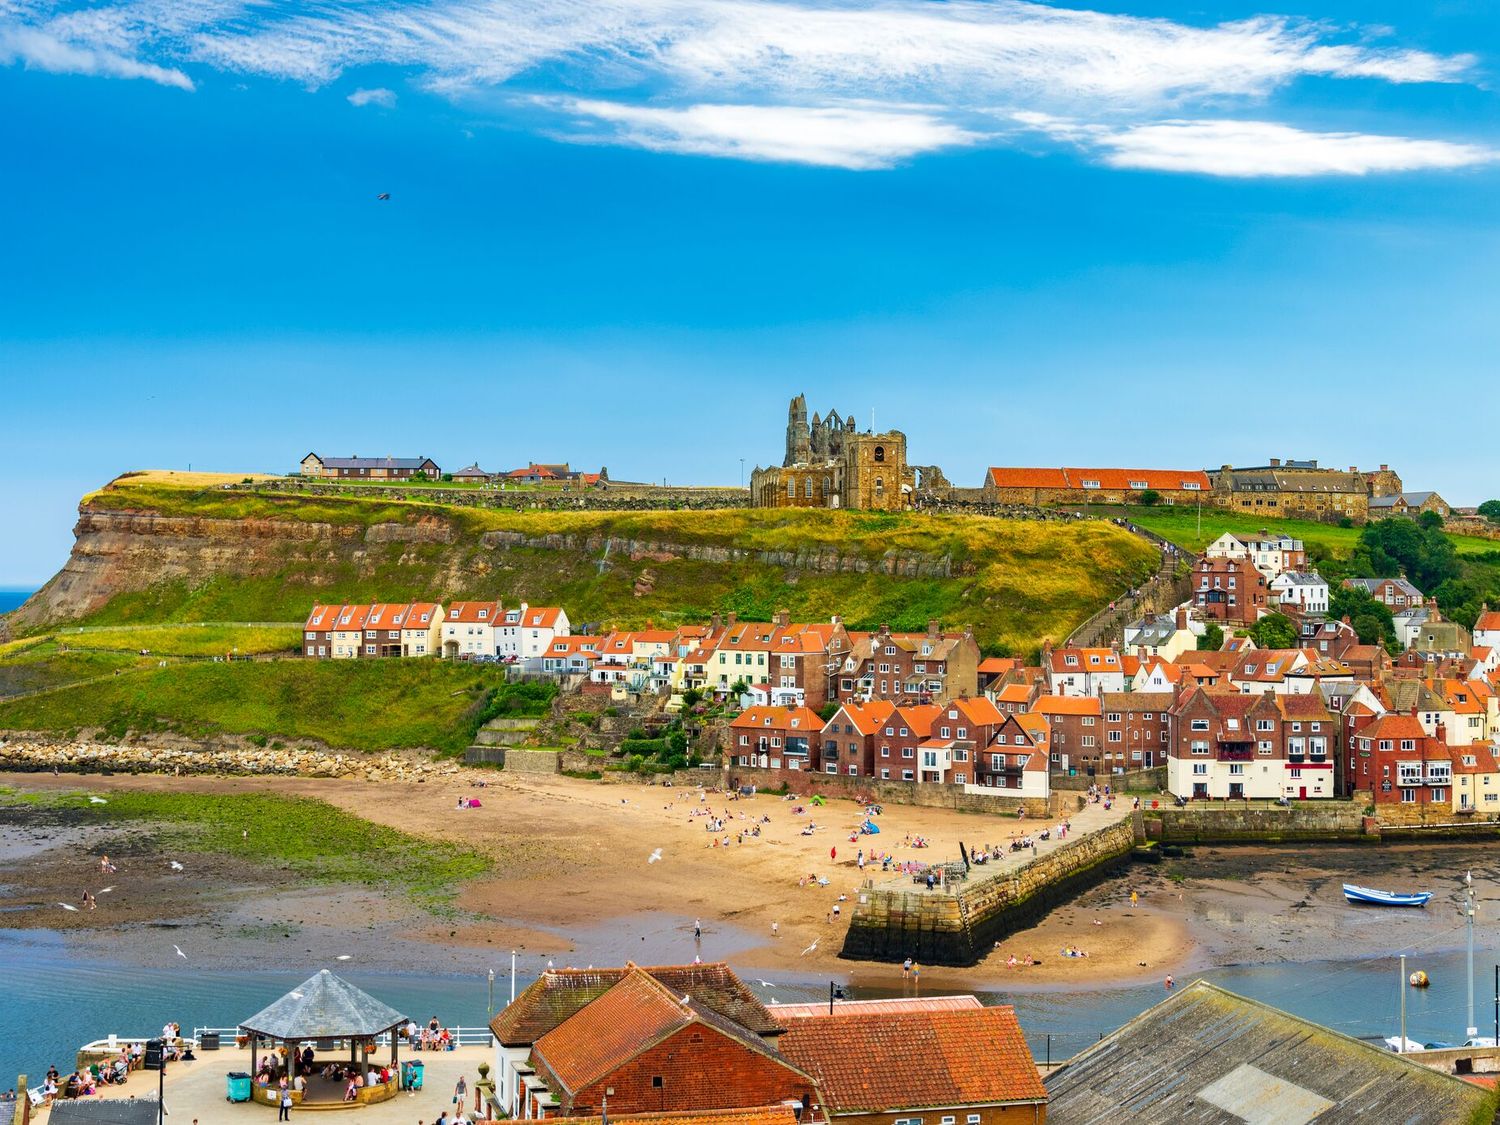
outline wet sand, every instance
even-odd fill
[[[272,791],[317,797],[378,823],[423,835],[454,836],[494,857],[494,872],[463,887],[452,911],[436,917],[379,890],[301,885],[284,872],[218,856],[183,856],[184,873],[173,873],[145,839],[134,852],[118,832],[7,828],[0,836],[0,919],[6,927],[59,929],[79,955],[154,965],[174,963],[176,944],[201,966],[317,967],[341,956],[372,970],[462,972],[516,949],[523,967],[725,959],[752,975],[805,983],[837,978],[868,987],[902,988],[900,967],[838,959],[848,915],[829,917],[840,892],[854,899],[861,879],[853,858],[858,848],[890,849],[901,859],[937,860],[956,855],[958,842],[1000,842],[1022,828],[1015,821],[942,810],[886,806],[881,835],[848,842],[860,807],[836,800],[808,812],[825,829],[805,838],[791,804],[767,795],[736,802],[711,793],[703,804],[731,813],[730,836],[766,815],[761,838],[712,849],[701,819],[688,817],[698,791],[473,772],[464,778],[488,787],[294,779],[182,778],[171,784],[212,792]],[[1217,965],[1375,956],[1410,947],[1451,948],[1462,942],[1461,920],[1443,896],[1470,863],[1482,883],[1481,902],[1500,903],[1500,860],[1484,845],[1432,845],[1199,848],[1186,858],[1132,868],[1050,914],[1039,926],[1006,940],[980,965],[969,969],[923,968],[922,988],[1085,989],[1140,982]],[[1344,904],[1339,885],[1346,877],[1373,885],[1439,891],[1427,911],[1360,910]],[[90,789],[160,787],[161,777],[59,778],[15,774],[0,781],[19,788]],[[92,913],[48,906],[113,883]],[[117,876],[99,876],[96,855],[107,848],[121,869]],[[458,812],[455,799],[472,791],[485,807]],[[931,839],[928,850],[900,846],[907,833]],[[797,886],[807,873],[827,876],[829,887]],[[1010,954],[1040,963],[1008,968]],[[1062,957],[1067,947],[1089,956]]]

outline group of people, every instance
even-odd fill
[[[409,1021],[404,1031],[408,1044],[415,1050],[431,1050],[444,1051],[451,1050],[457,1045],[450,1030],[442,1026],[435,1014],[430,1019],[425,1027],[421,1027],[413,1021]]]

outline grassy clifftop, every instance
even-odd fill
[[[792,510],[514,511],[362,496],[308,496],[278,492],[225,490],[221,483],[151,475],[124,477],[85,498],[79,544],[67,574],[74,600],[57,599],[42,623],[122,624],[203,621],[296,621],[313,601],[481,597],[567,606],[572,619],[630,626],[700,620],[719,609],[762,620],[781,607],[806,620],[840,614],[854,627],[923,627],[928,619],[974,624],[981,640],[1025,652],[1047,637],[1060,638],[1101,605],[1150,574],[1156,558],[1150,546],[1104,521],[1030,521],[961,516]],[[491,531],[525,537],[531,545],[486,546],[480,539]],[[148,529],[125,514],[167,517]],[[620,543],[648,545],[635,558]],[[736,549],[736,558],[713,557],[714,549]],[[536,543],[548,537],[566,537],[566,545]],[[879,570],[895,558],[896,574]]]

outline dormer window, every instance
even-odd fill
[[[487,610],[483,609],[479,609],[477,617],[481,620],[487,618]]]

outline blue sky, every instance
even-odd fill
[[[565,459],[625,478],[734,483],[745,465],[777,460],[790,395],[907,431],[913,458],[974,485],[987,464],[1199,466],[1291,456],[1400,469],[1408,482],[1470,504],[1500,491],[1482,419],[1494,417],[1500,298],[1500,114],[1495,85],[1500,16],[1484,1],[1062,5],[904,0],[861,6],[818,0],[441,0],[280,6],[221,0],[0,0],[0,192],[8,215],[0,269],[0,389],[10,470],[0,481],[0,585],[40,583],[65,560],[77,497],[129,467],[288,470],[305,451],[430,454],[451,467]]]

